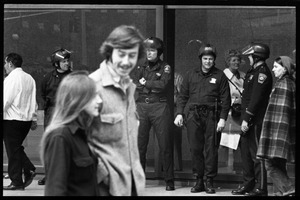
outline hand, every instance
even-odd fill
[[[145,85],[146,81],[144,77],[140,79],[139,82],[141,85]]]
[[[245,133],[249,130],[248,122],[247,122],[244,120],[242,121],[241,130],[244,134]]]
[[[36,130],[37,126],[37,121],[32,121],[32,123],[30,129],[32,130]]]
[[[219,122],[218,122],[216,131],[218,132],[222,132],[225,126],[225,120],[221,118],[220,118]]]
[[[183,116],[180,114],[178,114],[175,119],[174,122],[175,125],[179,127],[182,127],[183,125]]]

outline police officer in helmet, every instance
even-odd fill
[[[248,56],[251,67],[247,72],[245,77],[244,84],[242,107],[242,113],[241,136],[240,142],[243,173],[243,184],[238,188],[232,191],[232,195],[261,196],[267,196],[267,176],[265,167],[263,161],[258,160],[256,156],[258,144],[260,138],[263,119],[268,103],[270,94],[272,89],[272,76],[270,70],[267,65],[265,60],[269,58],[270,52],[269,48],[266,44],[260,43],[252,43],[244,48],[241,53],[245,56]]]
[[[46,128],[49,123],[55,103],[54,101],[55,99],[55,95],[58,87],[62,79],[68,74],[72,71],[70,63],[70,60],[71,52],[66,49],[62,48],[59,48],[51,54],[51,59],[52,65],[56,68],[44,75],[44,77],[41,84],[41,94],[44,104],[44,129]],[[45,185],[45,177],[38,181],[39,186],[40,185]]]
[[[217,175],[218,163],[218,150],[222,129],[223,131],[230,107],[231,101],[229,85],[226,76],[223,71],[215,67],[216,51],[215,47],[209,44],[202,46],[199,50],[200,67],[196,67],[188,71],[184,76],[181,89],[177,101],[177,108],[176,117],[174,123],[178,126],[182,126],[184,121],[186,125],[192,160],[192,171],[197,180],[195,185],[191,188],[191,192],[194,193],[205,191],[209,194],[215,193],[215,189],[213,187],[213,178]],[[204,177],[206,177],[206,186],[204,186]]]
[[[171,68],[168,64],[160,59],[163,52],[164,46],[162,40],[156,37],[150,37],[144,41],[146,48],[147,59],[144,65],[137,67],[137,74],[135,78],[135,82],[137,86],[138,99],[136,100],[137,104],[137,113],[138,111],[140,121],[138,137],[138,145],[140,156],[140,161],[145,171],[146,165],[146,156],[149,139],[149,133],[152,126],[157,137],[160,152],[163,157],[162,161],[163,161],[162,165],[166,184],[166,190],[170,191],[175,189],[174,184],[173,153],[173,137],[171,137],[170,133],[172,123],[171,112],[170,108],[167,102],[169,96],[168,92],[172,91]]]

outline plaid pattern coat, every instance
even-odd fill
[[[264,117],[261,136],[258,147],[257,156],[264,159],[281,158],[285,159],[289,162],[295,162],[295,140],[296,118],[296,90],[295,81],[286,75],[279,79],[278,79],[274,86],[272,93],[271,92],[269,103]]]

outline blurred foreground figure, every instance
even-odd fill
[[[93,123],[95,126],[89,135],[89,145],[92,151],[97,155],[98,161],[98,167],[97,175],[99,192],[101,196],[134,196],[141,195],[145,187],[145,175],[140,162],[138,147],[138,127],[139,123],[134,96],[136,86],[132,81],[129,75],[136,65],[138,60],[144,55],[143,37],[136,28],[132,26],[123,25],[115,28],[101,46],[100,52],[106,59],[100,64],[100,68],[89,75],[96,83],[97,87],[97,91],[103,101],[103,104],[100,111],[100,117],[95,118]]]
[[[93,118],[99,116],[99,108],[101,100],[96,91],[96,86],[93,80],[88,77],[88,72],[77,71],[66,76],[62,81],[58,88],[56,98],[54,111],[49,124],[46,129],[41,141],[41,159],[44,166],[47,179],[45,189],[45,196],[93,196],[98,195],[97,181],[96,174],[97,164],[97,159],[91,152],[87,143],[87,129],[91,126]]]

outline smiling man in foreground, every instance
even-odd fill
[[[96,154],[98,158],[98,170],[97,175],[100,195],[105,196],[136,196],[141,195],[145,187],[145,175],[142,167],[140,163],[137,138],[138,136],[138,127],[139,121],[136,112],[136,106],[134,98],[135,86],[128,74],[133,70],[136,65],[138,60],[144,55],[143,37],[135,27],[123,25],[114,29],[102,45],[100,49],[101,54],[106,58],[101,64],[99,69],[89,75],[96,83],[98,93],[103,101],[103,104],[100,111],[100,117],[96,118],[93,123],[97,126],[89,133],[89,142],[92,152]]]

